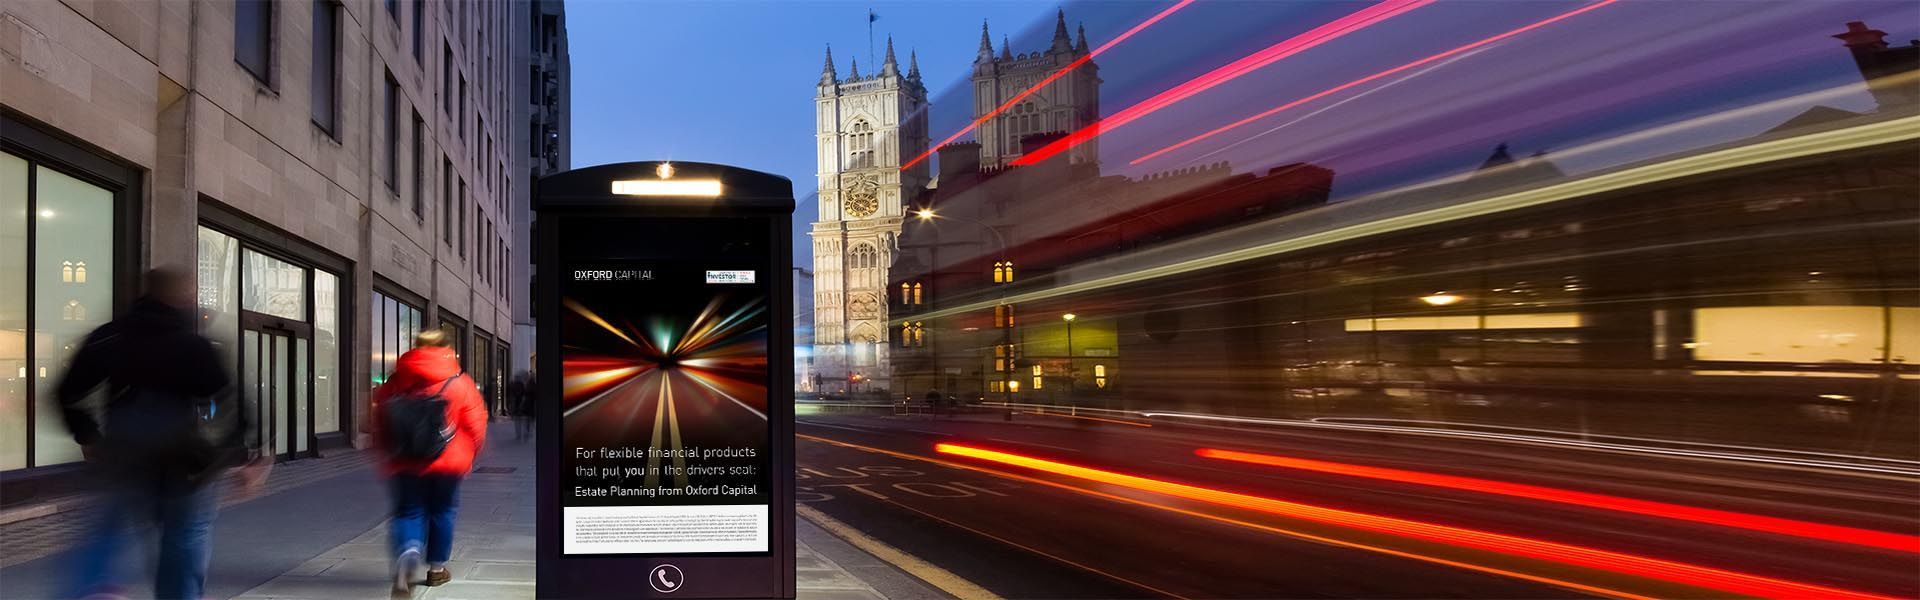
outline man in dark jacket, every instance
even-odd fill
[[[196,287],[191,273],[161,267],[146,274],[147,295],[137,300],[127,313],[91,333],[75,355],[56,391],[67,425],[88,460],[107,481],[101,517],[77,567],[75,594],[115,593],[114,567],[135,518],[153,518],[161,531],[154,591],[159,598],[201,598],[209,556],[209,535],[218,495],[210,484],[232,462],[213,455],[221,445],[196,444],[188,439],[200,433],[204,401],[226,391],[230,381],[213,344],[196,331]],[[246,410],[240,410],[231,440],[245,453]],[[88,400],[103,383],[107,386],[104,406]]]

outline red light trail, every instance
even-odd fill
[[[1857,545],[1920,553],[1920,537],[1909,535],[1756,515],[1499,481],[1312,460],[1208,448],[1194,451],[1201,457],[1296,469],[1518,497],[1675,519]]]
[[[1293,101],[1187,139],[1152,152],[1130,161],[1130,165],[1135,165],[1226,131],[1327,96],[1414,68],[1480,48],[1613,3],[1619,0],[1602,0],[1597,2],[1515,29],[1339,85]]]
[[[1013,161],[1014,166],[1035,164],[1120,126],[1140,118],[1199,93],[1303,51],[1428,4],[1435,0],[1387,0],[1329,22],[1220,67],[1164,91],[1072,133]]]
[[[1177,11],[1193,3],[1196,0],[1180,0],[1179,2],[1163,10],[1122,33],[1118,36],[1095,49],[1010,99],[990,112],[976,119],[963,128],[930,147],[900,167],[903,172],[929,157],[939,148],[978,128],[983,123],[1001,114],[1015,105],[1021,100],[1031,95],[1126,39]]]
[[[1198,501],[1462,547],[1628,575],[1732,593],[1772,598],[1887,598],[1871,594],[1617,552],[1477,530],[1322,507],[1159,480],[962,445],[940,443],[935,446],[936,452],[994,462],[1096,482]]]

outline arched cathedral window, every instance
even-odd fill
[[[873,245],[868,243],[861,243],[854,246],[847,259],[848,264],[851,271],[851,282],[854,288],[881,288],[884,296],[884,284],[881,280],[879,270],[880,264],[879,253]]]
[[[848,168],[865,168],[873,166],[874,142],[874,134],[872,126],[863,120],[857,120],[850,127],[847,142],[848,154]]]

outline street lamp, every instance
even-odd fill
[[[1073,349],[1072,332],[1072,326],[1077,317],[1075,313],[1066,313],[1061,316],[1066,326],[1066,352],[1068,361],[1067,370],[1067,391],[1069,395],[1070,406],[1070,414],[1077,415],[1077,399],[1074,394],[1074,387],[1076,376],[1076,367]]]

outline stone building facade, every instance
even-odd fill
[[[202,320],[261,419],[259,439],[285,460],[312,456],[340,446],[363,445],[368,391],[385,379],[417,330],[442,324],[456,329],[466,368],[495,400],[513,351],[509,265],[521,260],[509,198],[528,181],[515,164],[517,77],[528,71],[511,50],[527,38],[511,34],[515,3],[394,0],[290,2],[196,0],[176,2],[14,2],[0,10],[0,106],[4,119],[0,183],[0,383],[0,471],[13,483],[68,471],[78,456],[54,409],[52,392],[76,341],[137,297],[141,272],[162,264],[198,268]]]
[[[822,391],[887,390],[887,275],[901,227],[905,202],[928,188],[930,173],[925,162],[904,170],[900,165],[928,148],[927,111],[930,107],[915,57],[910,54],[907,70],[901,71],[890,39],[885,60],[876,73],[861,75],[856,59],[847,78],[839,77],[829,49],[816,93],[816,119],[819,213],[811,231],[814,261],[814,370],[824,378],[843,383]]]

